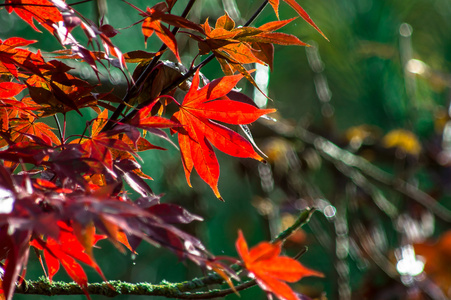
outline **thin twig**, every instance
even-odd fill
[[[342,163],[349,167],[357,169],[366,176],[408,197],[429,209],[439,218],[446,222],[451,223],[451,211],[446,208],[435,199],[423,191],[401,179],[395,178],[390,174],[382,170],[363,158],[339,147],[327,139],[311,132],[301,127],[294,127],[282,121],[274,122],[264,121],[263,119],[262,123],[273,130],[280,135],[287,138],[298,139],[314,147],[320,154],[328,156],[331,160]]]
[[[60,137],[61,145],[63,145],[65,141],[64,142],[64,138],[61,126],[58,118],[56,114],[52,117],[54,117]]]
[[[315,211],[315,209],[310,209],[310,208],[301,212],[299,216],[296,221],[292,225],[282,232],[274,239],[271,241],[274,243],[281,241],[279,242],[284,242],[288,237],[292,235],[294,231],[295,231],[299,228],[308,223],[312,215]]]
[[[244,25],[245,26],[249,26],[260,14],[266,6],[268,4],[268,0],[265,0],[261,5],[256,11],[248,20]]]

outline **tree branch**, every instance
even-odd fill
[[[139,283],[135,284],[118,281],[110,281],[102,283],[92,283],[88,284],[87,290],[90,295],[101,295],[109,297],[114,297],[120,295],[134,295],[161,296],[169,298],[188,299],[209,299],[217,297],[223,297],[234,292],[232,289],[216,289],[205,292],[185,292],[207,286],[205,279],[195,279],[188,282],[175,284],[164,282],[159,284]],[[26,281],[15,289],[15,293],[20,294],[30,294],[51,296],[62,295],[83,295],[84,291],[75,282],[67,283],[58,281],[50,283],[49,279],[44,278],[34,281]],[[255,280],[250,280],[236,286],[237,291],[243,290],[253,286],[256,284]],[[215,278],[208,284],[219,284],[223,282]],[[109,285],[113,286],[114,290],[109,287]]]
[[[325,138],[315,134],[301,127],[296,127],[289,125],[282,121],[275,122],[263,121],[263,124],[270,128],[278,134],[284,137],[292,139],[298,139],[314,147],[320,155],[327,159],[337,163],[341,163],[348,167],[357,169],[366,176],[408,197],[429,209],[439,218],[446,222],[451,223],[451,211],[444,207],[435,199],[423,191],[403,180],[398,178],[394,178],[394,176],[382,170],[363,158],[339,147]]]
[[[214,284],[224,284],[223,278],[215,273],[213,273],[204,277],[191,279],[193,280],[177,283],[172,283],[164,281],[159,284],[143,283],[131,283],[119,281],[111,281],[100,283],[92,283],[88,284],[87,290],[90,295],[101,295],[109,297],[114,297],[120,295],[136,295],[161,296],[169,298],[188,299],[209,299],[219,297],[223,297],[234,292],[231,288],[225,289],[216,289],[205,292],[191,292],[194,290],[207,287]],[[61,295],[79,295],[84,294],[83,289],[77,284],[73,282],[68,283],[59,281],[50,282],[47,278],[43,277],[38,280],[24,280],[20,285],[16,287],[15,293],[20,294],[32,294],[52,296]],[[296,230],[306,224],[315,210],[313,209],[308,209],[301,212],[294,224],[278,235],[272,242],[284,241]],[[255,279],[241,283],[235,287],[237,291],[243,290],[256,285]],[[241,267],[237,265],[230,266],[236,271],[240,271]],[[111,285],[114,289],[110,289]]]
[[[297,219],[296,220],[292,225],[282,232],[275,238],[274,238],[272,242],[274,243],[279,241],[283,242],[295,231],[299,228],[308,223],[311,217],[315,211],[314,207],[313,209],[307,209],[301,212]]]

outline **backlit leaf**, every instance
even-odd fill
[[[264,290],[275,295],[278,298],[282,300],[297,300],[298,298],[293,291],[284,281],[291,282],[295,282],[304,277],[312,276],[323,277],[322,273],[306,268],[296,260],[285,256],[280,256],[281,250],[281,243],[276,243],[262,242],[249,250],[247,244],[241,231],[239,231],[236,243],[236,248],[238,253],[242,259],[245,267],[255,278],[259,286]]]
[[[53,4],[53,3],[47,0],[6,0],[4,4],[10,4],[10,6],[6,6],[8,12],[10,13],[13,11],[21,18],[26,22],[35,30],[41,32],[34,24],[33,19],[37,21],[42,26],[50,32],[54,32],[52,25],[64,20],[60,12]]]
[[[190,173],[194,167],[200,177],[210,186],[218,198],[222,200],[217,186],[219,177],[219,165],[215,154],[213,150],[212,145],[219,150],[236,157],[251,158],[262,161],[264,160],[254,150],[251,144],[240,135],[226,127],[215,122],[213,120],[231,124],[248,124],[255,121],[261,116],[276,111],[272,109],[261,109],[245,103],[232,100],[226,96],[243,76],[241,75],[227,76],[213,81],[199,90],[199,71],[194,76],[191,87],[184,99],[179,111],[173,115],[173,119],[183,126],[172,129],[178,132],[178,137],[186,179],[190,186]]]
[[[11,82],[1,82],[0,85],[0,97],[3,98],[9,98],[14,96],[21,92],[26,86],[22,84]]]

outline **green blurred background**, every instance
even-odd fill
[[[442,136],[448,117],[451,58],[451,2],[443,0],[332,0],[326,1],[298,0],[331,42],[327,41],[300,18],[283,28],[285,32],[293,34],[315,47],[309,48],[276,46],[274,70],[270,75],[268,106],[277,108],[279,115],[290,124],[299,124],[370,160],[379,166],[428,191],[440,190],[439,196],[445,206],[450,207],[447,166],[442,173],[429,170],[434,168],[423,160],[445,149]],[[199,237],[213,254],[236,256],[234,245],[238,229],[242,229],[250,245],[269,239],[281,228],[292,221],[299,209],[321,198],[320,206],[338,209],[329,219],[325,210],[315,213],[313,226],[307,226],[287,247],[288,254],[294,255],[306,244],[310,251],[300,259],[306,266],[324,272],[326,279],[305,279],[295,285],[295,289],[313,297],[326,297],[330,299],[347,299],[347,292],[339,289],[352,289],[353,299],[407,299],[393,287],[393,279],[369,257],[353,248],[353,243],[360,244],[359,236],[352,236],[353,226],[362,226],[369,231],[377,229],[385,236],[379,241],[380,250],[390,261],[390,253],[407,242],[395,225],[398,220],[390,219],[371,204],[372,199],[352,191],[352,185],[321,158],[311,147],[296,139],[282,139],[263,126],[255,125],[252,129],[257,142],[270,157],[271,164],[261,168],[256,162],[235,160],[217,152],[221,167],[220,189],[226,202],[218,201],[205,183],[195,174],[192,179],[194,190],[187,187],[178,151],[164,141],[152,139],[155,143],[169,150],[142,154],[144,172],[155,179],[150,184],[157,194],[164,193],[163,202],[175,202],[206,219],[183,228]],[[173,253],[142,244],[137,255],[121,255],[107,241],[102,241],[96,257],[107,278],[136,282],[184,281],[204,274],[190,263],[179,262]],[[240,17],[242,25],[261,3],[256,0],[199,0],[190,15],[191,20],[203,22],[208,15],[211,21],[222,15],[225,7],[232,17]],[[33,31],[20,19],[2,10],[0,14],[0,39],[16,36],[39,40],[34,46],[44,51],[59,50],[59,44],[47,33],[40,34]],[[137,12],[121,0],[109,0],[106,21],[117,28],[124,28],[140,19]],[[408,130],[421,145],[421,150],[392,151],[384,143],[384,135],[399,127]],[[145,48],[139,25],[122,31],[112,41],[124,52]],[[399,210],[413,215],[420,209],[389,189],[380,189]],[[120,97],[127,86],[119,71],[113,70],[110,76],[103,76],[102,82],[118,91]],[[198,48],[180,34],[179,45],[183,63],[189,65]],[[85,120],[79,120],[75,114],[70,114],[70,133],[82,132],[85,122],[96,115],[85,110]],[[95,2],[75,6],[78,10],[89,18],[96,18]],[[253,25],[258,25],[276,19],[273,10],[268,6]],[[210,79],[221,76],[219,65],[215,61],[202,70]],[[33,256],[27,272],[27,278],[36,278],[43,273]],[[257,287],[241,293],[243,299],[265,299],[264,295]],[[81,77],[96,82],[89,66],[76,66]],[[292,18],[296,13],[287,5],[281,2],[280,19]],[[448,227],[438,221],[430,234],[438,235]],[[133,4],[143,9],[157,1],[133,0]],[[147,50],[155,51],[161,46],[157,38],[151,38]],[[302,192],[290,185],[292,180],[300,180],[301,189],[313,189],[312,193]],[[345,226],[346,243],[339,244],[340,231],[336,226]],[[241,89],[251,97],[254,92],[251,85],[242,82]],[[15,299],[46,299],[46,297],[16,295]],[[96,274],[88,269],[89,281],[101,281]],[[181,12],[186,1],[179,0],[174,13]],[[54,280],[69,280],[62,270]],[[296,157],[299,168],[294,167],[290,157],[293,152]],[[346,247],[344,257],[336,254],[340,246]],[[376,296],[372,290],[387,291],[386,296]],[[123,296],[116,299],[136,299],[140,297]],[[269,183],[265,183],[264,173],[269,172]],[[82,39],[82,33],[75,31],[75,35]],[[70,299],[85,299],[81,295]],[[239,299],[232,295],[227,299]]]

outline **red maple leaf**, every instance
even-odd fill
[[[15,119],[10,121],[9,125],[12,130],[12,138],[16,144],[17,142],[28,141],[31,139],[30,136],[35,136],[43,140],[47,145],[51,145],[52,143],[56,145],[60,145],[60,140],[53,131],[53,128],[45,123],[41,122],[36,122],[34,117],[30,116],[29,118],[21,119]]]
[[[26,86],[22,84],[11,82],[1,82],[0,85],[0,97],[3,98],[8,98],[13,97],[22,91]]]
[[[87,277],[82,267],[77,261],[82,262],[95,269],[104,280],[107,281],[100,268],[95,261],[92,255],[92,246],[96,244],[97,241],[104,238],[103,236],[95,235],[94,227],[90,230],[86,231],[85,235],[90,237],[84,237],[83,244],[77,239],[76,232],[74,235],[74,229],[63,222],[59,221],[57,225],[60,231],[57,241],[49,236],[46,241],[39,239],[35,239],[29,244],[36,248],[43,251],[48,273],[49,280],[52,281],[53,276],[59,271],[61,265],[72,279],[82,288],[89,300],[89,295],[87,291]]]
[[[13,75],[16,79],[24,74],[19,73],[18,70],[19,67],[24,69],[31,68],[38,69],[44,62],[44,61],[39,51],[36,54],[25,49],[17,48],[26,46],[36,42],[32,40],[26,40],[22,38],[16,37],[12,37],[0,42],[0,74],[5,75]]]
[[[173,129],[178,132],[178,137],[186,179],[190,186],[190,174],[194,167],[201,178],[211,187],[218,198],[222,200],[217,186],[220,172],[217,159],[213,150],[212,145],[221,151],[232,156],[246,158],[252,158],[263,162],[262,157],[255,152],[251,144],[240,135],[226,127],[211,120],[237,125],[252,123],[261,116],[276,111],[272,109],[260,109],[250,104],[232,100],[227,95],[244,76],[240,75],[226,76],[215,80],[198,90],[199,84],[199,72],[196,72],[191,86],[183,101],[179,111],[173,115],[173,120],[177,120],[183,127]]]
[[[5,3],[6,5],[10,4],[10,6],[7,6],[7,10],[10,14],[14,10],[16,14],[31,26],[36,31],[41,32],[34,24],[33,19],[39,22],[44,28],[53,33],[55,29],[52,25],[64,20],[60,12],[53,4],[53,3],[47,0],[6,0]]]
[[[157,128],[164,128],[175,127],[179,126],[179,124],[165,118],[157,116],[152,116],[152,110],[156,102],[152,102],[152,103],[140,109],[137,113],[132,119],[129,124],[135,127],[140,128],[146,130],[151,130]]]
[[[281,250],[281,243],[276,243],[262,242],[249,251],[248,246],[241,231],[239,231],[239,235],[235,245],[238,253],[244,262],[244,266],[255,279],[260,287],[265,291],[269,293],[273,293],[277,298],[284,300],[298,300],[298,298],[291,288],[285,282],[295,282],[304,277],[313,276],[324,277],[322,273],[306,268],[296,260],[286,256],[280,256]]]

